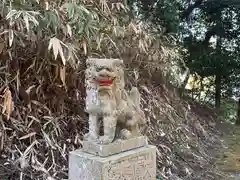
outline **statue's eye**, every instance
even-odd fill
[[[108,70],[106,71],[113,72],[113,69],[109,67],[105,69]]]
[[[102,70],[104,68],[102,67],[98,67],[100,66],[96,67],[96,71],[98,71],[98,72]]]

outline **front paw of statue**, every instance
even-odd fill
[[[101,136],[99,139],[99,143],[102,144],[108,144],[113,142],[113,138],[111,138],[107,136]]]
[[[86,140],[87,140],[90,135],[90,133],[86,133],[85,135],[84,133],[83,139]]]
[[[98,136],[95,136],[89,133],[86,133],[84,136],[84,140],[94,142],[98,140]]]
[[[124,140],[132,138],[132,135],[130,131],[126,129],[122,129],[120,132],[120,138]]]
[[[127,121],[126,124],[126,125],[130,127],[134,126],[138,123],[136,119],[131,119]]]

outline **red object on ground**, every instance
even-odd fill
[[[98,80],[98,83],[101,85],[106,85],[104,86],[108,85],[111,85],[112,84],[112,80]]]

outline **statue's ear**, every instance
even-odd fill
[[[118,67],[122,67],[123,65],[123,60],[118,59],[114,59],[114,65]]]
[[[89,67],[96,63],[96,59],[94,58],[88,58],[86,61],[86,66]]]

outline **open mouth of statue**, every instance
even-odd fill
[[[102,86],[108,86],[112,85],[113,81],[114,80],[108,80],[110,79],[105,80],[101,79],[102,80],[98,80],[99,85]]]

